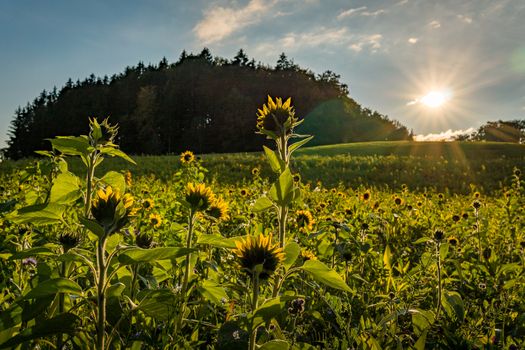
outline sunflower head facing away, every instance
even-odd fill
[[[229,219],[228,210],[228,204],[221,198],[215,198],[212,202],[207,212],[208,215],[218,220],[221,220],[225,221]]]
[[[186,192],[185,199],[189,204],[193,211],[205,211],[210,208],[211,204],[215,200],[215,196],[210,188],[203,184],[198,184],[188,183],[186,187]]]
[[[188,164],[192,163],[195,159],[195,158],[194,154],[190,151],[189,150],[184,152],[181,155],[180,160],[182,164]]]
[[[303,229],[312,230],[314,222],[314,220],[312,214],[307,210],[299,210],[296,212],[297,216],[296,221],[299,228]]]
[[[267,135],[277,137],[290,134],[294,127],[299,124],[298,120],[295,116],[295,112],[293,107],[291,104],[291,98],[289,98],[283,103],[282,99],[277,97],[275,101],[268,95],[268,103],[263,105],[262,109],[258,109],[257,118],[257,127],[259,132]]]
[[[127,224],[132,216],[136,213],[133,207],[134,199],[130,194],[121,195],[118,190],[113,190],[112,186],[107,187],[99,190],[96,197],[92,202],[91,213],[95,219],[104,229],[107,235],[113,233],[119,230]]]
[[[268,279],[276,270],[279,265],[284,261],[284,252],[278,245],[272,243],[272,235],[266,236],[262,234],[256,237],[250,236],[235,242],[237,248],[233,251],[239,259],[239,264],[243,271],[253,278],[257,272],[257,266],[263,266],[259,273],[259,279],[264,280]]]

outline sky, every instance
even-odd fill
[[[142,62],[156,64],[165,56],[170,63],[176,61],[183,49],[197,53],[207,46],[214,55],[232,59],[240,48],[257,61],[273,65],[283,51],[298,64],[317,73],[331,70],[341,75],[341,81],[350,87],[350,96],[363,105],[399,121],[415,132],[421,140],[446,138],[479,126],[488,120],[525,119],[525,0],[519,0],[364,0],[360,1],[328,0],[220,0],[214,1],[192,0],[144,0],[82,1],[0,0],[0,148],[5,146],[8,129],[16,108],[25,105],[45,89],[60,88],[69,78],[82,80],[91,73],[100,76],[122,72],[126,66]]]

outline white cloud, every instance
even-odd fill
[[[407,40],[409,44],[416,44],[419,40],[420,39],[413,37],[411,37]]]
[[[380,9],[374,12],[364,11],[359,14],[362,16],[373,16],[373,17],[377,16],[381,14],[384,14],[386,11],[382,9]]]
[[[458,16],[457,14],[457,18],[462,21],[468,24],[470,24],[474,21],[473,20],[471,17],[459,14]]]
[[[308,32],[300,33],[291,32],[279,39],[269,42],[263,42],[256,46],[255,51],[258,55],[265,56],[276,54],[284,49],[288,52],[292,52],[298,50],[326,45],[332,45],[339,48],[345,46],[354,51],[359,52],[367,49],[373,53],[377,52],[382,46],[383,35],[379,34],[359,35],[351,34],[346,27],[334,28],[318,27]]]
[[[418,135],[414,136],[414,141],[453,141],[455,137],[466,134],[470,134],[477,130],[472,127],[464,130],[452,130],[450,129],[446,131],[439,133],[431,133],[424,135]]]
[[[368,8],[365,6],[361,6],[363,7],[356,8],[352,8],[344,11],[340,13],[337,17],[338,20],[340,20],[346,17],[348,17],[365,10]]]
[[[262,0],[250,0],[246,6],[238,8],[217,6],[212,6],[205,10],[203,19],[194,26],[193,30],[199,40],[206,44],[220,41],[235,32],[245,27],[259,22],[267,15],[271,14],[271,10],[277,2],[277,0],[268,1]]]
[[[372,53],[377,52],[381,47],[381,43],[383,36],[380,34],[374,34],[362,36],[350,44],[349,48],[356,52],[361,52],[365,48],[369,48]]]
[[[395,5],[400,6],[407,4],[408,2],[408,0],[402,0],[400,1]]]
[[[342,12],[337,16],[338,21],[339,20],[355,15],[370,17],[374,17],[385,13],[386,11],[382,9],[381,9],[374,11],[367,11],[367,7],[365,6],[361,6],[363,7],[349,9]]]
[[[347,28],[326,28],[322,27],[317,30],[305,33],[289,33],[279,40],[279,44],[285,48],[289,49],[318,46],[322,44],[337,44],[346,41],[350,37]]]
[[[432,21],[428,24],[431,28],[436,29],[440,28],[441,27],[441,23],[439,21],[435,20]]]

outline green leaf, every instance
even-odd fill
[[[83,155],[88,153],[88,149],[90,146],[88,141],[85,137],[79,136],[81,137],[75,137],[71,136],[65,137],[60,136],[53,139],[48,139],[51,143],[53,148],[67,155]]]
[[[420,238],[414,242],[412,243],[415,244],[426,243],[428,241],[432,239],[433,238],[427,237],[422,237]]]
[[[118,282],[108,287],[106,293],[108,298],[111,297],[119,297],[125,289],[126,285],[120,282]]]
[[[219,286],[216,282],[209,280],[203,280],[197,289],[202,296],[215,304],[220,306],[224,306],[224,301],[228,301],[230,299],[226,293],[225,289]]]
[[[47,320],[39,322],[34,326],[25,329],[12,338],[0,345],[0,349],[13,348],[17,345],[30,340],[46,337],[59,333],[73,334],[77,331],[81,321],[78,316],[68,313],[64,313]]]
[[[254,212],[261,212],[266,210],[272,207],[273,206],[273,202],[265,196],[258,198],[254,204],[253,203],[252,210]]]
[[[282,303],[280,297],[276,297],[265,302],[265,303],[255,310],[251,320],[252,322],[252,327],[256,327],[261,324],[270,321],[274,318],[278,317],[280,313],[284,311],[285,306],[283,301]]]
[[[417,350],[423,350],[425,349],[426,339],[428,331],[424,331],[418,339],[414,345],[414,349]]]
[[[333,288],[343,290],[346,292],[350,292],[351,290],[339,274],[318,260],[307,260],[301,268],[303,270],[309,273],[315,280]]]
[[[262,345],[259,349],[262,350],[288,350],[289,346],[288,342],[284,341],[285,340],[274,339]]]
[[[321,262],[317,260],[307,260],[301,268],[303,270],[311,274],[312,277],[319,282],[333,288],[338,289],[345,291],[350,292],[351,290],[347,284],[343,280],[339,274],[335,271],[329,268]]]
[[[117,190],[122,194],[124,194],[126,190],[126,183],[124,175],[118,172],[114,171],[108,171],[100,180],[103,182],[107,185],[111,186],[112,188]]]
[[[138,247],[125,250],[118,256],[118,260],[121,264],[126,265],[134,264],[142,262],[149,262],[159,260],[177,258],[191,253],[197,250],[192,248],[176,247],[162,247],[150,249],[143,249]]]
[[[299,141],[292,144],[288,147],[289,154],[291,154],[296,150],[311,140],[315,136],[309,136],[304,139]]]
[[[125,153],[119,149],[112,147],[110,147],[106,146],[108,147],[104,147],[101,149],[101,153],[106,154],[110,156],[115,157],[115,156],[123,159],[135,165],[136,165],[136,162]]]
[[[277,156],[276,152],[272,150],[265,146],[263,146],[264,151],[266,156],[273,171],[277,173],[280,173],[284,171],[286,166],[284,162]]]
[[[65,210],[65,206],[53,203],[49,203],[47,204],[39,204],[26,207],[17,210],[17,211],[10,213],[7,217],[15,223],[17,224],[30,223],[36,225],[56,224],[62,220],[62,216]]]
[[[56,255],[56,252],[49,248],[41,246],[42,247],[36,247],[14,253],[12,255],[10,258],[12,260],[19,259],[23,259],[28,257],[41,256],[49,256]]]
[[[276,203],[281,206],[285,206],[289,204],[292,200],[294,196],[293,182],[293,178],[289,169],[290,168],[286,168],[275,183],[271,187],[269,193],[270,198]]]
[[[55,278],[40,283],[26,294],[24,295],[23,299],[31,299],[40,298],[61,293],[69,294],[82,295],[82,288],[78,284],[71,280],[64,278]]]
[[[285,247],[284,251],[285,255],[285,259],[284,260],[283,265],[286,271],[294,264],[298,257],[300,253],[300,246],[295,242],[289,242]]]
[[[82,224],[87,229],[97,236],[99,237],[103,237],[105,233],[104,228],[100,225],[94,220],[83,217],[79,217],[79,220]]]
[[[434,321],[434,314],[430,311],[418,309],[411,309],[412,321],[415,335],[421,335],[422,333],[427,331]]]
[[[67,204],[73,202],[82,196],[80,178],[69,172],[59,174],[54,180],[50,195],[50,202],[61,204]]]
[[[454,319],[456,319],[462,322],[465,316],[465,310],[463,302],[460,294],[456,292],[443,291],[443,293],[441,302],[444,309],[448,316]]]
[[[392,270],[392,261],[393,255],[392,253],[389,245],[387,245],[383,256],[383,262],[386,269],[391,270]]]
[[[156,290],[145,290],[139,293],[138,298],[141,300],[138,307],[142,311],[149,316],[162,321],[169,320],[178,309],[176,307],[176,295],[169,289],[160,289]]]
[[[203,234],[199,235],[197,240],[197,244],[206,244],[215,247],[231,249],[236,248],[235,241],[236,240],[240,239],[238,237],[230,238],[226,238],[218,235],[210,234]]]
[[[0,331],[2,331],[16,326],[23,322],[27,322],[44,312],[51,303],[55,297],[48,297],[35,300],[21,300],[11,305],[8,309],[4,310],[0,313]]]

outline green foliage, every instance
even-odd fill
[[[357,146],[342,145],[337,149],[316,148],[317,156],[300,154],[312,149],[299,149],[286,165],[281,153],[268,149],[265,154],[233,155],[227,164],[224,156],[210,156],[174,167],[175,157],[139,158],[136,168],[123,157],[110,163],[103,159],[102,149],[119,149],[110,142],[111,129],[94,122],[85,148],[82,139],[62,139],[56,144],[72,156],[50,152],[36,165],[11,169],[8,174],[0,174],[4,191],[0,192],[0,203],[6,204],[0,215],[0,348],[93,348],[100,345],[97,334],[104,335],[105,348],[187,348],[246,349],[252,339],[256,349],[366,348],[375,349],[523,348],[525,344],[525,273],[524,198],[520,156],[507,156],[505,160],[489,158],[492,144],[481,146],[479,161],[461,144],[472,167],[482,164],[487,168],[464,175],[468,182],[486,184],[501,168],[511,169],[485,191],[476,185],[440,191],[433,188],[449,184],[436,174],[456,168],[453,158],[362,157],[360,161],[325,155]],[[273,235],[273,244],[280,244],[276,232],[285,227],[282,262],[267,281],[241,270],[235,254],[236,242],[248,235]],[[100,189],[110,185],[132,194],[137,211],[123,228],[110,234],[86,209]],[[204,182],[228,204],[228,219],[214,219],[205,211],[195,215],[185,203],[185,187],[188,182]],[[382,174],[392,183],[406,179],[406,186],[373,186],[356,178],[353,186],[320,184],[307,175],[310,170],[322,179],[348,174],[343,166],[367,176]],[[311,212],[311,226],[299,220],[299,212]],[[221,174],[240,174],[238,179],[222,182]],[[427,182],[415,179],[416,172],[423,172]],[[103,303],[107,314],[103,323],[100,316]],[[383,151],[392,144],[382,144]]]

